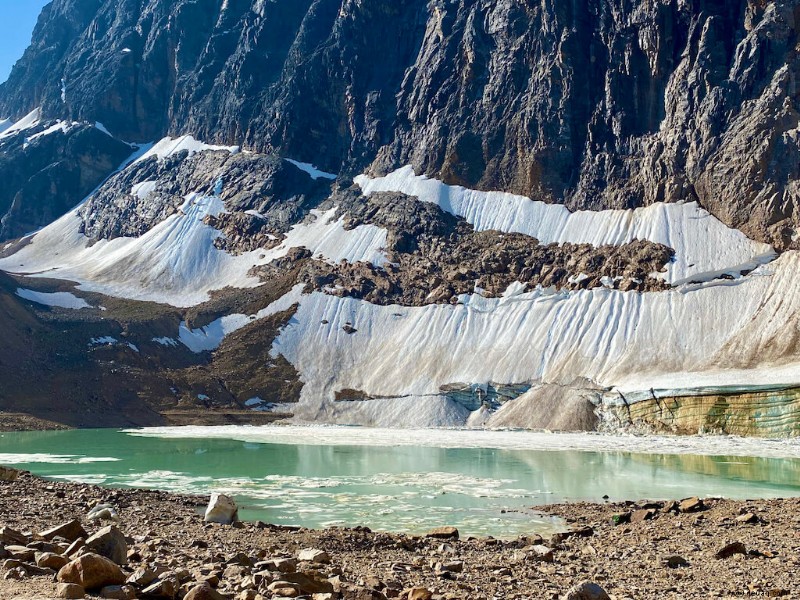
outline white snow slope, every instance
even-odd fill
[[[435,396],[444,383],[549,383],[570,385],[579,378],[624,391],[717,385],[800,384],[800,252],[787,252],[775,260],[773,249],[729,228],[695,204],[656,205],[638,210],[571,213],[562,206],[546,204],[510,194],[472,191],[419,176],[409,166],[381,179],[357,178],[365,193],[388,189],[408,193],[467,219],[475,228],[522,232],[548,243],[622,244],[640,238],[674,247],[677,257],[662,276],[675,286],[671,291],[639,294],[604,288],[562,293],[513,284],[503,298],[487,299],[477,294],[462,297],[462,304],[413,308],[378,305],[319,293],[302,295],[298,288],[257,315],[227,315],[200,331],[183,328],[174,336],[195,352],[215,349],[226,335],[261,316],[299,304],[298,312],[274,342],[273,353],[284,355],[298,370],[304,385],[300,417],[343,422],[414,425],[458,424],[466,419],[463,409]],[[323,260],[385,263],[386,231],[368,224],[347,232],[333,217],[335,210],[314,212],[308,221],[294,227],[279,247],[234,257],[212,246],[219,232],[203,224],[203,217],[225,210],[219,198],[190,194],[181,214],[173,215],[140,238],[122,238],[92,245],[78,232],[79,218],[72,212],[40,232],[14,256],[0,260],[0,269],[22,274],[74,280],[84,289],[118,296],[188,306],[205,301],[211,290],[260,285],[248,272],[253,265],[268,263],[294,247],[306,247]],[[334,393],[348,387],[385,400],[374,402],[331,403]],[[151,152],[160,156],[179,147],[201,152],[205,147],[194,139],[160,141]],[[734,280],[713,279],[724,272],[735,276]],[[147,181],[135,189],[147,198]],[[349,335],[343,328],[348,322],[358,331]]]
[[[407,166],[381,178],[371,179],[362,175],[355,179],[366,194],[382,191],[401,192],[438,205],[445,211],[463,217],[479,230],[495,230],[528,234],[543,243],[587,243],[595,246],[624,244],[637,239],[661,243],[676,250],[676,260],[668,266],[664,278],[668,283],[677,284],[695,280],[706,280],[725,273],[735,276],[773,259],[776,253],[770,246],[750,240],[741,232],[726,226],[695,203],[677,204],[658,203],[648,207],[631,210],[581,211],[573,213],[563,206],[534,201],[524,197],[501,192],[482,192],[444,184],[424,176],[416,176],[412,167]]]
[[[370,225],[363,225],[349,231],[343,228],[344,219],[334,220],[335,208],[326,212],[314,211],[308,221],[293,227],[283,244],[270,250],[258,250],[235,257],[214,247],[214,239],[223,234],[202,222],[207,215],[217,215],[226,209],[218,197],[188,194],[180,212],[169,217],[139,238],[119,238],[90,245],[88,238],[79,232],[80,218],[74,210],[37,233],[30,243],[13,256],[0,260],[0,269],[18,274],[78,281],[80,289],[123,298],[158,302],[181,307],[193,306],[209,300],[209,292],[227,287],[244,288],[260,286],[260,280],[247,274],[253,266],[267,263],[286,254],[292,247],[306,247],[318,258],[332,262],[365,260],[379,265],[385,263],[386,230]],[[173,141],[170,137],[156,144],[137,161],[151,155],[162,158],[181,150],[196,152],[207,150],[239,151],[237,147],[208,146],[188,136]],[[132,191],[145,198],[154,189],[150,182],[139,182]]]

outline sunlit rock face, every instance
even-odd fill
[[[102,123],[116,136],[129,142],[149,142],[170,134],[191,133],[207,142],[237,143],[256,150],[274,150],[334,173],[357,174],[370,164],[381,173],[407,164],[445,181],[482,189],[511,191],[577,209],[623,208],[668,201],[697,200],[725,223],[780,248],[790,247],[799,222],[798,70],[797,29],[800,12],[796,0],[715,2],[661,0],[568,2],[381,0],[296,0],[219,2],[215,0],[57,0],[44,9],[29,50],[0,90],[0,113],[15,118],[41,106],[46,117]]]

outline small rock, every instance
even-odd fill
[[[146,567],[140,567],[134,571],[134,573],[128,577],[126,583],[142,588],[146,587],[152,584],[157,578],[156,574],[153,571]]]
[[[300,589],[288,582],[282,581],[278,581],[270,584],[267,589],[272,593],[274,597],[296,597],[301,594]]]
[[[612,521],[615,526],[621,525],[626,523],[630,523],[631,519],[631,512],[625,512],[623,513],[617,513],[612,516]]]
[[[702,500],[697,497],[693,497],[691,498],[685,499],[680,502],[679,507],[680,512],[685,513],[690,513],[699,511],[704,508],[704,504]]]
[[[134,588],[128,585],[115,585],[113,586],[109,586],[103,587],[100,591],[100,597],[105,599],[116,600],[136,600],[136,592]]]
[[[170,577],[166,577],[166,578],[159,580],[142,590],[142,595],[159,598],[169,598],[171,599],[176,597],[179,587],[178,581]]]
[[[301,550],[298,554],[298,560],[322,564],[330,564],[331,559],[327,552],[317,549],[310,548]]]
[[[277,571],[283,573],[292,573],[296,571],[297,567],[297,561],[292,558],[278,558],[256,564],[256,568],[265,569],[272,571]]]
[[[632,523],[640,523],[653,518],[656,514],[656,510],[651,508],[645,509],[635,510],[632,514],[630,519]]]
[[[204,520],[208,522],[218,523],[228,525],[234,523],[238,518],[238,508],[235,501],[231,498],[223,494],[213,493],[211,497],[209,504],[205,513]]]
[[[25,546],[13,545],[8,545],[4,548],[10,557],[11,558],[20,561],[27,562],[31,562],[35,560],[36,551]]]
[[[207,583],[203,583],[190,590],[183,600],[225,600],[225,598],[215,590]]]
[[[128,548],[126,539],[122,532],[115,526],[109,526],[101,529],[86,540],[85,545],[90,551],[110,559],[119,565],[123,565],[127,564],[127,556]]]
[[[554,553],[552,549],[547,546],[543,545],[535,545],[530,548],[528,556],[536,560],[545,562],[550,563],[554,562]]]
[[[565,600],[610,600],[609,596],[602,587],[595,583],[588,581],[584,581],[569,589],[562,599]]]
[[[463,561],[448,561],[450,562],[443,563],[441,567],[442,571],[453,573],[459,573],[463,572],[464,566]]]
[[[72,542],[64,552],[63,554],[68,557],[74,557],[80,549],[85,546],[85,538],[81,537]]]
[[[736,521],[739,523],[748,524],[754,524],[759,522],[759,518],[754,514],[749,512],[736,517]]]
[[[679,503],[674,500],[667,502],[661,510],[662,513],[670,513],[679,511]]]
[[[445,527],[440,527],[432,530],[427,533],[425,537],[429,538],[438,539],[459,539],[459,533],[458,529],[454,527],[447,526]]]
[[[101,588],[110,585],[120,585],[124,583],[126,578],[120,567],[110,560],[97,554],[89,553],[75,559],[63,567],[58,573],[57,578],[59,582],[77,584],[89,590]]]
[[[295,573],[285,574],[280,578],[285,582],[290,583],[304,594],[325,593],[333,592],[333,585],[325,579],[316,579],[316,573],[312,572],[303,573],[299,572]]]
[[[76,600],[83,599],[85,596],[85,591],[83,587],[79,585],[70,583],[61,583],[57,585],[56,596],[61,599]]]
[[[664,564],[670,568],[674,568],[685,567],[689,565],[688,561],[684,558],[680,556],[676,555],[671,555],[664,558]]]
[[[21,533],[9,527],[0,527],[0,542],[7,544],[15,544],[24,546],[29,542],[28,537]]]
[[[719,550],[715,555],[716,558],[721,559],[726,559],[731,557],[736,554],[746,554],[746,548],[744,544],[740,542],[734,542],[729,544],[728,544]]]

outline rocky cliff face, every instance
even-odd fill
[[[40,234],[0,248],[0,268],[19,276],[8,284],[10,298],[38,321],[117,324],[74,346],[95,353],[93,339],[115,338],[113,364],[157,411],[215,401],[241,408],[279,403],[309,419],[390,424],[493,422],[489,413],[515,398],[486,404],[487,389],[527,390],[525,398],[494,421],[546,427],[553,422],[540,399],[557,394],[584,425],[614,386],[639,391],[666,385],[682,373],[699,373],[715,386],[741,385],[756,368],[760,385],[791,389],[800,363],[800,310],[796,280],[800,239],[800,0],[546,0],[53,0],[42,12],[32,44],[0,90],[0,176],[0,240],[11,240],[45,225]],[[31,281],[44,275],[73,284]],[[125,351],[118,329],[138,351]]]
[[[229,0],[55,0],[43,13],[28,51],[0,92],[0,113],[18,116],[40,106],[49,117],[102,123],[121,140],[144,142],[179,133],[307,160],[329,171],[354,175],[371,163],[379,173],[407,164],[446,181],[484,189],[502,189],[579,209],[635,207],[665,201],[696,200],[729,225],[780,248],[792,247],[800,217],[798,114],[798,2],[794,0],[664,0],[565,2],[374,0]]]

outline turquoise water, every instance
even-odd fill
[[[178,492],[206,494],[216,490],[237,497],[243,519],[319,528],[334,525],[365,525],[377,530],[419,533],[440,525],[456,525],[464,534],[512,537],[524,533],[552,531],[556,525],[551,519],[531,510],[532,506],[568,500],[636,499],[720,495],[735,498],[800,496],[800,459],[654,454],[625,452],[458,447],[437,447],[437,438],[447,434],[429,431],[429,443],[394,446],[390,438],[354,446],[352,433],[345,428],[326,429],[324,444],[314,437],[314,429],[284,430],[277,444],[270,436],[271,429],[241,428],[248,433],[242,441],[231,428],[214,432],[215,437],[201,437],[203,430],[172,430],[168,433],[146,433],[149,437],[113,430],[0,433],[0,464],[13,465],[47,477],[118,487],[149,487]]]

